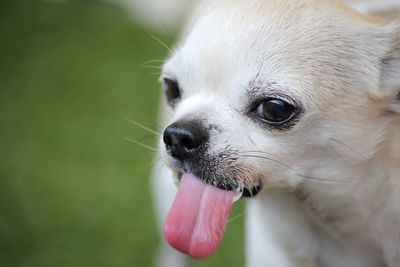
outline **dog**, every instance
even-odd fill
[[[297,266],[334,267],[400,267],[400,22],[389,22],[361,14],[338,1],[330,0],[205,0],[199,6],[186,27],[181,41],[163,66],[161,80],[165,99],[162,114],[164,128],[159,145],[159,158],[153,172],[153,185],[159,217],[166,241],[175,249],[197,259],[209,257],[215,252],[221,240],[233,202],[247,200],[246,223],[246,266],[293,267]],[[186,257],[165,247],[159,261],[160,266],[185,266]]]

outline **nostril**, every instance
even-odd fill
[[[193,135],[189,134],[188,135],[182,136],[181,143],[181,144],[185,149],[189,150],[194,149],[200,146],[201,143],[197,141],[196,140]]]
[[[172,146],[172,141],[170,137],[168,132],[166,130],[163,135],[163,140],[164,144],[168,146]]]

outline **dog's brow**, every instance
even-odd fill
[[[247,85],[246,90],[246,98],[247,98],[249,102],[253,102],[261,98],[269,97],[272,98],[276,97],[276,98],[288,96],[288,89],[281,85],[276,82],[272,81],[253,80]]]

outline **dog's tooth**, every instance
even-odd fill
[[[235,190],[236,192],[236,194],[233,200],[233,203],[237,201],[242,197],[244,190],[245,189],[241,186],[240,186]]]
[[[178,176],[174,176],[174,184],[177,186],[175,187],[179,187],[180,183],[179,179],[176,177]]]
[[[175,185],[175,186],[179,187],[180,182],[178,178],[178,171],[172,170],[171,169],[173,181]]]

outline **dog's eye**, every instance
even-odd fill
[[[277,124],[281,124],[286,122],[290,120],[296,114],[297,108],[291,104],[279,99],[269,99],[261,102],[256,109],[256,112],[259,117],[268,123]]]
[[[164,92],[168,102],[172,105],[179,101],[181,97],[181,91],[178,82],[175,81],[167,78],[164,78],[163,82]]]

